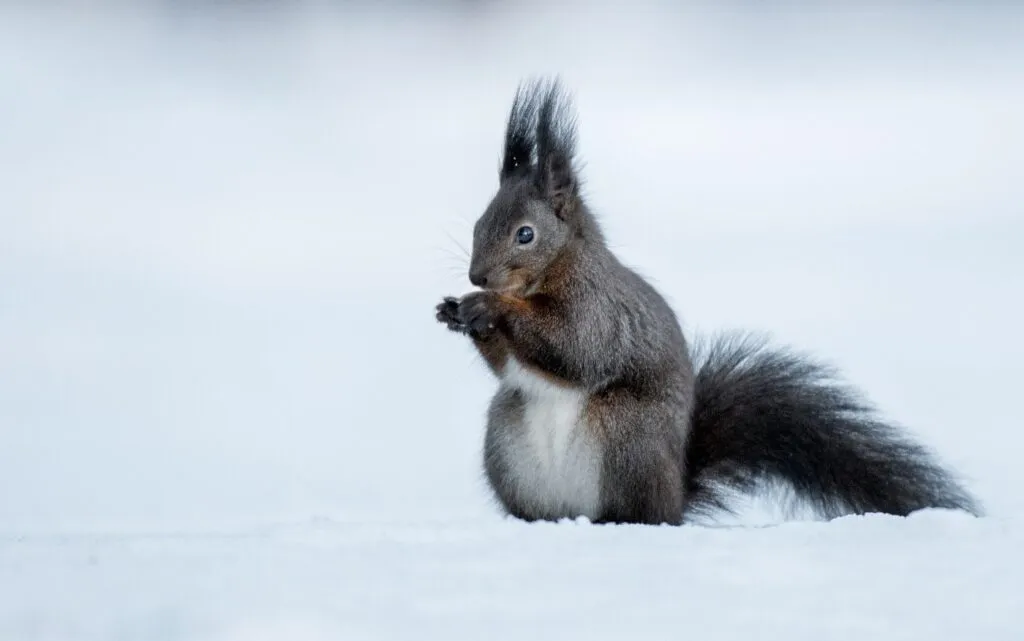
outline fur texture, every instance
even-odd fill
[[[879,512],[902,515],[928,507],[960,509],[979,515],[981,507],[948,473],[927,449],[881,417],[856,391],[842,384],[834,370],[801,354],[778,348],[770,348],[764,338],[741,334],[719,336],[698,349],[695,408],[686,456],[693,475],[688,478],[687,511],[694,514],[727,507],[728,490],[750,492],[765,483],[782,482],[826,519],[852,513]]]
[[[606,245],[600,226],[580,195],[580,178],[575,164],[576,127],[569,101],[557,81],[537,81],[520,86],[509,115],[497,193],[475,225],[469,280],[481,289],[461,298],[447,297],[436,308],[436,318],[453,331],[468,335],[500,382],[488,414],[483,468],[504,511],[525,520],[589,517],[593,522],[681,523],[687,515],[725,506],[728,490],[752,491],[762,482],[785,482],[826,517],[873,511],[903,514],[925,507],[959,508],[978,514],[978,505],[924,448],[879,419],[855,395],[832,381],[828,369],[805,358],[744,337],[721,337],[693,355],[674,312],[654,287],[619,261]]]
[[[510,358],[505,365],[501,388],[492,405],[492,416],[485,440],[485,467],[491,482],[523,518],[557,518],[565,514],[578,514],[595,520],[600,517],[600,489],[602,444],[586,426],[583,413],[587,398],[583,390],[557,383]],[[506,429],[511,424],[517,425],[517,429]]]

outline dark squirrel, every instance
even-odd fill
[[[903,515],[925,508],[960,509],[979,516],[979,504],[927,449],[876,416],[874,408],[838,381],[830,367],[744,334],[722,334],[696,350],[688,344],[674,311],[650,284],[619,261],[606,244],[600,226],[582,198],[575,160],[576,124],[569,99],[557,80],[527,82],[518,88],[508,119],[497,193],[475,225],[469,279],[479,289],[459,299],[447,296],[436,308],[436,318],[453,331],[468,335],[501,383],[488,411],[483,466],[490,486],[506,513],[528,521],[586,517],[593,523],[680,524],[711,509],[729,510],[726,500],[733,491],[752,492],[764,482],[783,483],[824,518],[874,512]]]

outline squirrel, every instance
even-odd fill
[[[727,500],[731,493],[752,493],[763,483],[782,483],[825,519],[873,512],[904,516],[923,508],[959,509],[980,517],[981,506],[931,451],[877,416],[876,410],[854,390],[840,383],[832,367],[748,333],[722,333],[701,344],[690,345],[672,308],[653,286],[617,258],[607,245],[599,223],[583,198],[576,156],[577,126],[572,101],[557,77],[520,83],[507,119],[497,192],[474,226],[468,280],[477,289],[460,298],[444,297],[434,316],[451,331],[468,336],[500,384],[487,410],[482,471],[504,513],[529,522],[585,518],[593,523],[682,524],[715,508],[730,511]]]

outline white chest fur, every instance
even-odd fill
[[[555,384],[525,367],[513,358],[509,358],[504,368],[503,385],[520,391],[525,403],[521,428],[508,442],[507,456],[521,496],[548,518],[585,516],[595,520],[600,509],[601,446],[586,427],[583,415],[586,397],[583,391]]]

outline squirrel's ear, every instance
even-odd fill
[[[572,216],[578,206],[579,180],[573,162],[576,144],[576,125],[570,98],[556,79],[540,86],[538,93],[542,94],[538,110],[536,138],[538,162],[536,180],[538,188],[558,216],[564,220]]]
[[[543,160],[538,172],[538,185],[543,196],[558,217],[565,220],[571,217],[577,206],[578,198],[578,180],[570,159],[560,153],[550,153]]]

